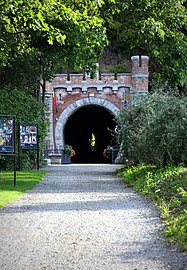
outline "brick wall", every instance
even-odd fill
[[[130,73],[118,74],[101,74],[97,73],[95,78],[91,79],[88,75],[84,76],[83,74],[70,74],[69,78],[66,74],[56,74],[52,82],[47,82],[46,87],[46,102],[48,109],[45,116],[49,119],[50,124],[49,135],[47,139],[48,145],[55,144],[55,131],[58,119],[65,109],[76,101],[84,99],[93,97],[99,100],[105,100],[117,107],[118,109],[122,109],[124,106],[130,106],[131,98],[131,93],[137,92],[138,96],[142,93],[144,94],[148,92],[148,79],[149,75],[148,70],[148,66],[149,58],[146,56],[132,56],[131,61],[132,69]],[[55,102],[53,107],[52,105],[52,95],[53,91],[55,95]]]

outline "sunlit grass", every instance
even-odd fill
[[[16,185],[14,188],[14,173],[12,172],[0,172],[0,207],[4,207],[7,203],[15,201],[16,199],[20,197],[28,190],[32,189],[35,185],[41,181],[46,174],[46,172],[44,171],[26,171],[22,172],[17,172],[16,175]]]

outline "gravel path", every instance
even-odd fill
[[[167,244],[164,240],[161,233],[163,229],[159,219],[159,214],[149,202],[125,186],[114,174],[117,165],[66,165],[62,166],[51,166],[47,168],[50,172],[43,181],[17,201],[0,210],[0,270],[35,270],[39,269],[60,270],[144,270],[166,269],[181,270],[187,269],[187,261],[184,253],[179,253],[176,248]]]

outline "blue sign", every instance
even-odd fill
[[[14,151],[14,117],[8,116],[0,116],[0,152],[7,153],[13,153]]]

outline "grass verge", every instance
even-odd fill
[[[24,171],[22,172],[17,172],[16,175],[17,180],[16,187],[14,187],[13,182],[14,176],[13,172],[0,172],[0,207],[1,207],[5,206],[8,202],[12,202],[23,195],[26,191],[32,189],[35,185],[41,181],[46,174],[46,172],[44,171]]]
[[[156,167],[156,166],[139,165],[132,167],[124,167],[117,170],[117,175],[121,177],[125,183],[127,183],[142,194],[147,196],[152,199],[152,200],[159,209],[161,213],[161,218],[165,220],[166,226],[165,234],[170,242],[175,242],[180,244],[183,250],[187,251],[187,168],[182,166],[178,167],[174,166],[169,166],[165,169]]]

